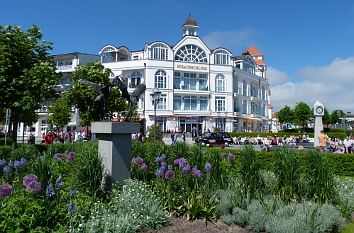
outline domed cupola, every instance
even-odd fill
[[[199,27],[197,21],[191,17],[190,13],[184,24],[183,25],[181,30],[184,32],[184,36],[197,36],[197,31]]]

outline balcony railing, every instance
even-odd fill
[[[62,65],[60,66],[56,66],[56,69],[59,70],[72,70],[73,69],[73,65]]]

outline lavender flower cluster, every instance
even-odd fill
[[[68,163],[72,163],[73,162],[76,155],[76,152],[70,152],[68,153],[63,153],[65,154],[59,153],[55,153],[53,157],[56,161],[60,161],[66,159],[64,160]]]
[[[12,189],[13,189],[11,185],[7,183],[6,184],[0,185],[0,198],[6,197],[10,195],[12,193]]]
[[[18,170],[24,166],[27,162],[28,161],[24,158],[22,158],[19,160],[11,161],[11,160],[7,162],[5,159],[0,159],[0,168],[5,176],[9,176],[11,173],[11,172],[13,169]]]
[[[41,185],[39,181],[37,176],[33,174],[28,174],[30,175],[26,175],[23,179],[23,184],[28,192],[30,192],[36,194],[40,192],[41,190]]]
[[[173,166],[168,164],[166,160],[166,156],[167,155],[163,154],[162,155],[155,158],[155,162],[158,164],[158,168],[155,174],[157,178],[162,179],[171,180],[175,179],[176,174],[173,168]],[[202,171],[197,168],[196,166],[192,168],[188,162],[186,158],[180,157],[182,158],[175,159],[173,163],[173,164],[178,166],[179,171],[184,175],[191,174],[195,177],[200,178],[202,177]],[[143,171],[147,171],[150,168],[148,164],[144,163],[144,160],[139,156],[135,157],[133,157],[132,162],[135,165],[140,167]],[[212,164],[208,163],[207,162],[204,166],[205,171],[208,175],[212,170]]]

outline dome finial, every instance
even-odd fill
[[[183,25],[181,30],[184,32],[184,35],[195,36],[197,36],[197,29],[199,28],[198,24],[196,20],[192,18],[191,14],[189,14],[186,20]]]

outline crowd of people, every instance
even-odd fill
[[[354,136],[348,136],[343,140],[341,140],[337,138],[330,138],[325,134],[323,129],[318,137],[319,143],[319,148],[321,151],[335,153],[341,153],[350,154],[354,153]]]
[[[51,130],[46,131],[48,132],[43,132],[42,134],[42,138],[41,143],[44,144],[51,144],[60,143],[71,142],[84,141],[90,139],[90,135],[89,131],[87,127],[85,127],[80,130],[75,129],[71,131],[65,132],[62,130],[55,130],[57,131]]]

